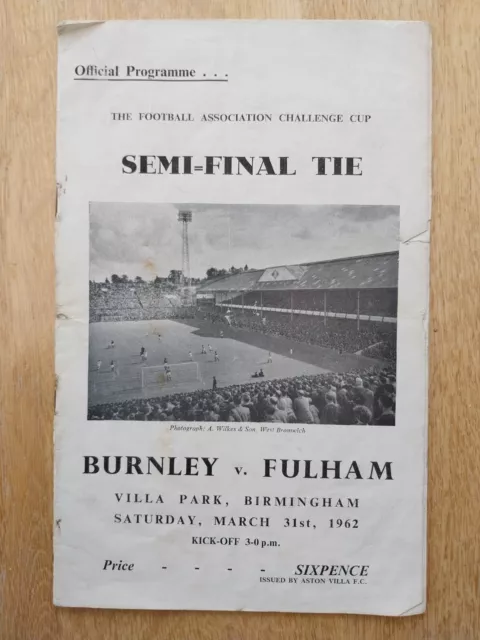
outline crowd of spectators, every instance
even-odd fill
[[[301,342],[322,346],[334,349],[341,353],[356,353],[362,351],[368,356],[394,362],[396,358],[396,330],[385,331],[375,323],[363,323],[359,330],[355,321],[347,320],[328,320],[326,326],[318,317],[296,315],[292,321],[290,315],[262,317],[258,314],[227,314],[223,315],[219,314],[217,320],[235,327],[277,336],[281,336]]]
[[[376,343],[371,346],[366,348],[362,351],[362,355],[376,359],[380,359],[392,362],[396,362],[396,333],[395,336],[389,339],[383,341],[379,343]]]
[[[164,290],[160,287],[151,283],[142,282],[114,283],[101,283],[91,282],[89,296],[90,312],[90,322],[117,321],[154,320],[172,316],[180,302],[179,298],[169,290]]]
[[[297,376],[292,378],[256,381],[244,384],[185,393],[177,393],[159,398],[137,399],[114,403],[96,405],[89,408],[89,420],[130,420],[236,422],[259,422],[346,425],[364,425],[395,426],[396,377],[392,369],[377,371],[372,369],[339,374],[321,374]]]
[[[326,302],[326,311],[342,313],[356,314],[358,309],[360,314],[393,317],[397,316],[397,290],[362,290],[357,298],[358,290],[346,289],[341,290],[331,289],[326,292],[321,290],[317,291],[313,290],[304,291],[300,290],[288,291],[251,291],[231,298],[230,303],[238,305],[259,306],[274,308],[319,311],[324,311]]]

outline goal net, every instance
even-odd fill
[[[169,364],[170,376],[167,372],[164,365],[142,367],[141,372],[142,384],[142,388],[149,388],[169,386],[173,387],[180,384],[190,382],[199,379],[199,366],[197,362],[184,362],[186,363]]]

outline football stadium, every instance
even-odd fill
[[[177,283],[159,278],[147,283],[142,278],[90,283],[89,420],[125,420],[204,421],[395,425],[396,354],[398,277],[398,251],[299,264],[286,264],[259,269],[246,269],[207,278],[195,284],[181,272]]]

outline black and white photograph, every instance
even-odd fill
[[[160,204],[90,203],[90,257],[89,420],[245,422],[393,426],[395,422],[399,207],[393,206]]]

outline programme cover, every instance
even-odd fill
[[[122,21],[69,23],[59,25],[57,203],[57,288],[55,462],[55,604],[78,607],[240,610],[410,615],[425,609],[428,271],[430,202],[430,33],[425,23],[325,21]]]

